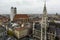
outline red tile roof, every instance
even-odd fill
[[[26,14],[16,14],[14,18],[14,20],[24,19],[28,19],[30,17]]]
[[[20,31],[26,29],[26,27],[17,27],[19,28],[15,28],[15,30]]]
[[[1,23],[2,22],[6,22],[9,21],[9,18],[3,16],[1,17],[0,18]]]

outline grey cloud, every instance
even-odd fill
[[[18,13],[43,13],[43,5],[44,7],[43,3],[44,5],[43,0],[0,0],[0,12],[3,13],[8,13],[9,15],[10,11],[10,7],[12,6],[17,7]],[[49,0],[45,1],[47,2],[47,9],[48,13],[56,13],[56,12],[60,13],[60,0]]]

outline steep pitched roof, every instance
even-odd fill
[[[14,20],[24,19],[28,19],[30,17],[26,14],[16,14],[14,18]]]

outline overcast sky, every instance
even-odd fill
[[[17,13],[20,14],[20,13],[27,14],[35,14],[33,13],[38,14],[36,13],[40,14],[43,13],[43,6],[44,2],[43,4],[44,0],[0,0],[0,13],[3,14],[1,13],[5,14],[9,14],[10,12],[10,10],[11,6],[16,7],[17,7]],[[47,4],[47,13],[57,13],[55,12],[60,13],[60,0],[46,0]]]

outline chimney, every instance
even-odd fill
[[[11,11],[10,18],[12,22],[13,20],[13,19],[17,12],[17,8],[15,7],[11,7]]]

